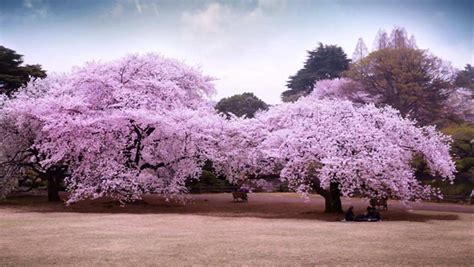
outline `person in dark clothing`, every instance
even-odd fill
[[[355,207],[351,206],[350,206],[348,210],[346,211],[345,216],[345,221],[354,221],[355,215],[354,217],[353,208]]]
[[[374,217],[376,221],[381,221],[382,219],[379,212],[374,208]]]
[[[375,217],[375,208],[371,206],[368,206],[367,209],[366,217],[370,218]]]
[[[367,220],[374,221],[380,221],[381,219],[380,214],[376,209],[374,206],[368,206],[366,216]]]
[[[347,211],[345,215],[345,221],[368,222],[367,221],[371,222],[380,221],[381,221],[381,218],[379,212],[373,207],[369,206],[367,207],[367,211],[366,213],[355,216],[354,217],[353,209],[352,205]]]

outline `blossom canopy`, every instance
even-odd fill
[[[261,184],[262,175],[276,173],[296,191],[306,195],[311,189],[326,190],[334,183],[343,195],[349,196],[357,192],[365,195],[398,197],[403,200],[421,199],[440,194],[435,189],[422,185],[415,177],[410,162],[417,155],[426,160],[432,174],[453,181],[454,164],[449,154],[449,138],[440,133],[433,127],[418,127],[412,120],[402,118],[393,108],[378,108],[371,104],[359,106],[347,100],[321,98],[318,90],[294,102],[274,106],[250,119],[233,117],[229,119],[217,114],[207,98],[215,92],[210,77],[177,61],[154,54],[134,55],[115,61],[103,63],[93,62],[62,75],[50,75],[45,79],[31,82],[11,99],[0,99],[0,119],[3,126],[0,130],[0,182],[3,196],[13,186],[15,175],[25,168],[33,168],[43,176],[63,174],[70,203],[88,198],[111,197],[124,202],[140,199],[144,193],[158,193],[170,197],[180,196],[187,192],[186,180],[199,178],[206,161],[211,160],[217,172],[224,174],[229,181],[236,184]],[[337,86],[329,84],[327,92],[337,90]]]

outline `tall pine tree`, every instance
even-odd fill
[[[22,66],[23,62],[23,56],[19,54],[13,50],[0,45],[0,94],[5,94],[9,96],[21,87],[27,84],[31,79],[42,78],[46,77],[46,72],[42,69],[40,65],[28,65]]]
[[[282,100],[285,102],[295,101],[301,96],[306,95],[311,92],[316,81],[326,79],[332,79],[341,77],[342,72],[348,70],[350,61],[340,46],[332,45],[324,45],[320,42],[319,45],[315,50],[308,51],[308,58],[305,63],[303,68],[299,70],[296,74],[290,77],[287,83],[288,90],[282,93]]]

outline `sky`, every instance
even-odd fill
[[[40,64],[49,72],[68,72],[71,68],[92,60],[108,61],[133,53],[153,52],[181,60],[187,64],[200,68],[204,74],[214,77],[217,91],[214,100],[245,92],[251,92],[269,104],[280,103],[280,94],[286,89],[286,81],[302,67],[308,51],[314,49],[319,43],[340,45],[351,58],[358,38],[363,38],[369,49],[373,46],[373,41],[380,28],[389,32],[396,26],[404,27],[410,35],[414,34],[419,48],[426,49],[460,69],[467,64],[474,64],[473,1],[457,0],[444,1],[432,0],[358,0],[244,0],[226,1],[168,0],[164,1],[140,0],[0,0],[0,44],[22,54],[27,64]]]

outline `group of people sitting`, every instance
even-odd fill
[[[359,215],[355,216],[353,211],[354,207],[350,206],[348,210],[346,211],[344,221],[367,221],[372,222],[381,221],[382,219],[380,215],[380,214],[375,207],[376,206],[368,206],[367,208],[367,212],[364,214]]]

